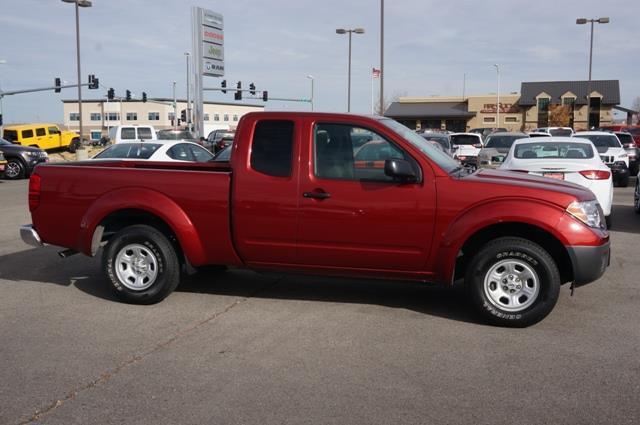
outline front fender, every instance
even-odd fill
[[[437,278],[442,282],[452,282],[457,257],[462,247],[467,240],[479,231],[489,226],[502,223],[520,223],[539,228],[552,235],[564,245],[568,245],[568,240],[562,233],[557,231],[557,225],[565,214],[564,210],[556,205],[540,200],[535,200],[528,198],[504,198],[497,200],[490,200],[469,208],[452,220],[442,235],[434,264]]]
[[[109,215],[120,210],[131,209],[141,210],[154,215],[163,220],[174,232],[186,257],[191,264],[197,265],[206,263],[206,257],[202,242],[191,220],[182,208],[170,198],[159,192],[150,189],[138,188],[123,188],[106,193],[94,201],[81,220],[78,244],[81,252],[87,255],[92,255],[92,239],[98,225]]]

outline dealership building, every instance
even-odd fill
[[[174,115],[173,99],[163,98],[155,98],[145,102],[139,100],[121,101],[110,101],[103,99],[83,100],[82,104],[83,124],[84,137],[93,140],[97,140],[108,134],[109,128],[120,125],[151,125],[158,130],[173,128],[174,124],[178,124]],[[204,125],[205,131],[217,128],[235,128],[240,118],[245,114],[256,111],[262,111],[265,106],[233,103],[205,102],[203,106],[204,112]],[[63,100],[64,124],[69,130],[75,131],[79,130],[78,100]],[[181,111],[187,109],[187,102],[183,100],[177,100],[176,105],[178,120],[181,115]]]
[[[613,122],[613,109],[626,110],[619,106],[620,98],[619,80],[597,80],[591,82],[589,99],[591,103],[589,118],[587,114],[587,93],[589,89],[589,81],[522,82],[520,93],[500,94],[498,107],[498,96],[493,94],[458,97],[431,96],[427,97],[403,97],[389,106],[384,115],[392,118],[413,129],[439,129],[460,132],[482,127],[497,128],[505,128],[511,131],[529,131],[535,128],[551,126],[550,119],[556,108],[561,107],[565,110],[566,125],[578,129],[608,125]]]

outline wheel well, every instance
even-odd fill
[[[454,277],[454,281],[464,278],[466,267],[473,255],[485,244],[490,241],[500,237],[520,237],[531,241],[539,245],[549,253],[556,263],[563,283],[572,281],[574,275],[571,261],[568,253],[565,247],[558,239],[548,232],[538,227],[524,223],[499,223],[483,228],[471,236],[463,245],[457,258]]]
[[[185,257],[179,242],[174,232],[168,224],[159,217],[146,211],[135,209],[124,209],[112,213],[105,217],[95,229],[92,244],[92,254],[96,252],[99,246],[103,245],[109,241],[116,233],[126,227],[133,225],[147,225],[154,228],[162,233],[174,246],[181,262],[183,262]]]

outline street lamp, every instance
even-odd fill
[[[591,24],[590,33],[589,67],[588,80],[587,91],[587,129],[591,128],[590,122],[591,96],[592,64],[593,38],[594,27],[594,23],[606,24],[610,22],[610,18],[606,17],[596,19],[592,19],[580,18],[576,19],[576,25],[583,25],[589,23]]]
[[[62,0],[63,2],[68,3],[75,3],[76,36],[77,60],[78,105],[79,111],[79,122],[80,144],[79,148],[83,149],[82,139],[83,135],[82,101],[81,88],[81,74],[80,51],[79,16],[79,7],[85,7],[87,8],[92,6],[91,0]]]
[[[496,68],[497,76],[497,93],[496,114],[496,129],[501,127],[500,126],[500,120],[499,122],[500,114],[500,74],[499,65],[497,64],[492,65]]]
[[[347,34],[348,32],[349,38],[348,63],[348,108],[347,112],[350,112],[351,83],[351,45],[352,33],[361,34],[365,32],[363,28],[348,29],[344,29],[340,28],[335,30],[337,34]]]
[[[311,111],[314,111],[314,78],[312,75],[308,75],[305,77],[311,80]]]

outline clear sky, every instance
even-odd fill
[[[186,96],[186,66],[184,52],[191,50],[190,7],[195,4],[224,14],[226,77],[230,87],[241,80],[246,88],[253,81],[259,90],[269,90],[270,96],[302,98],[310,95],[309,73],[316,78],[316,110],[346,111],[348,38],[335,33],[336,28],[365,28],[365,34],[353,36],[352,67],[352,112],[369,113],[371,105],[371,67],[379,66],[380,0],[273,0],[267,1],[233,0],[205,1],[181,0],[94,0],[91,8],[81,10],[81,44],[83,81],[90,72],[98,77],[104,89],[83,91],[83,98],[104,97],[109,86],[121,96],[127,88],[139,97],[144,90],[151,97],[171,97],[173,80],[178,82],[178,97]],[[466,72],[466,94],[486,94],[496,91],[495,63],[501,65],[501,93],[519,91],[521,81],[586,80],[588,68],[589,27],[575,25],[575,18],[609,16],[612,23],[595,27],[593,79],[620,79],[622,106],[629,107],[640,92],[640,1],[636,0],[448,0],[385,0],[385,95],[461,95],[464,76]],[[57,0],[3,0],[0,18],[0,57],[0,85],[5,91],[51,85],[55,76],[72,83],[76,78],[74,5]],[[52,92],[4,97],[4,123],[47,120],[62,122],[62,100],[76,97],[75,89],[68,89],[57,95]],[[267,109],[308,110],[309,104],[268,102]],[[205,93],[206,100],[233,101],[233,94]],[[222,79],[206,77],[204,86],[217,87]]]

